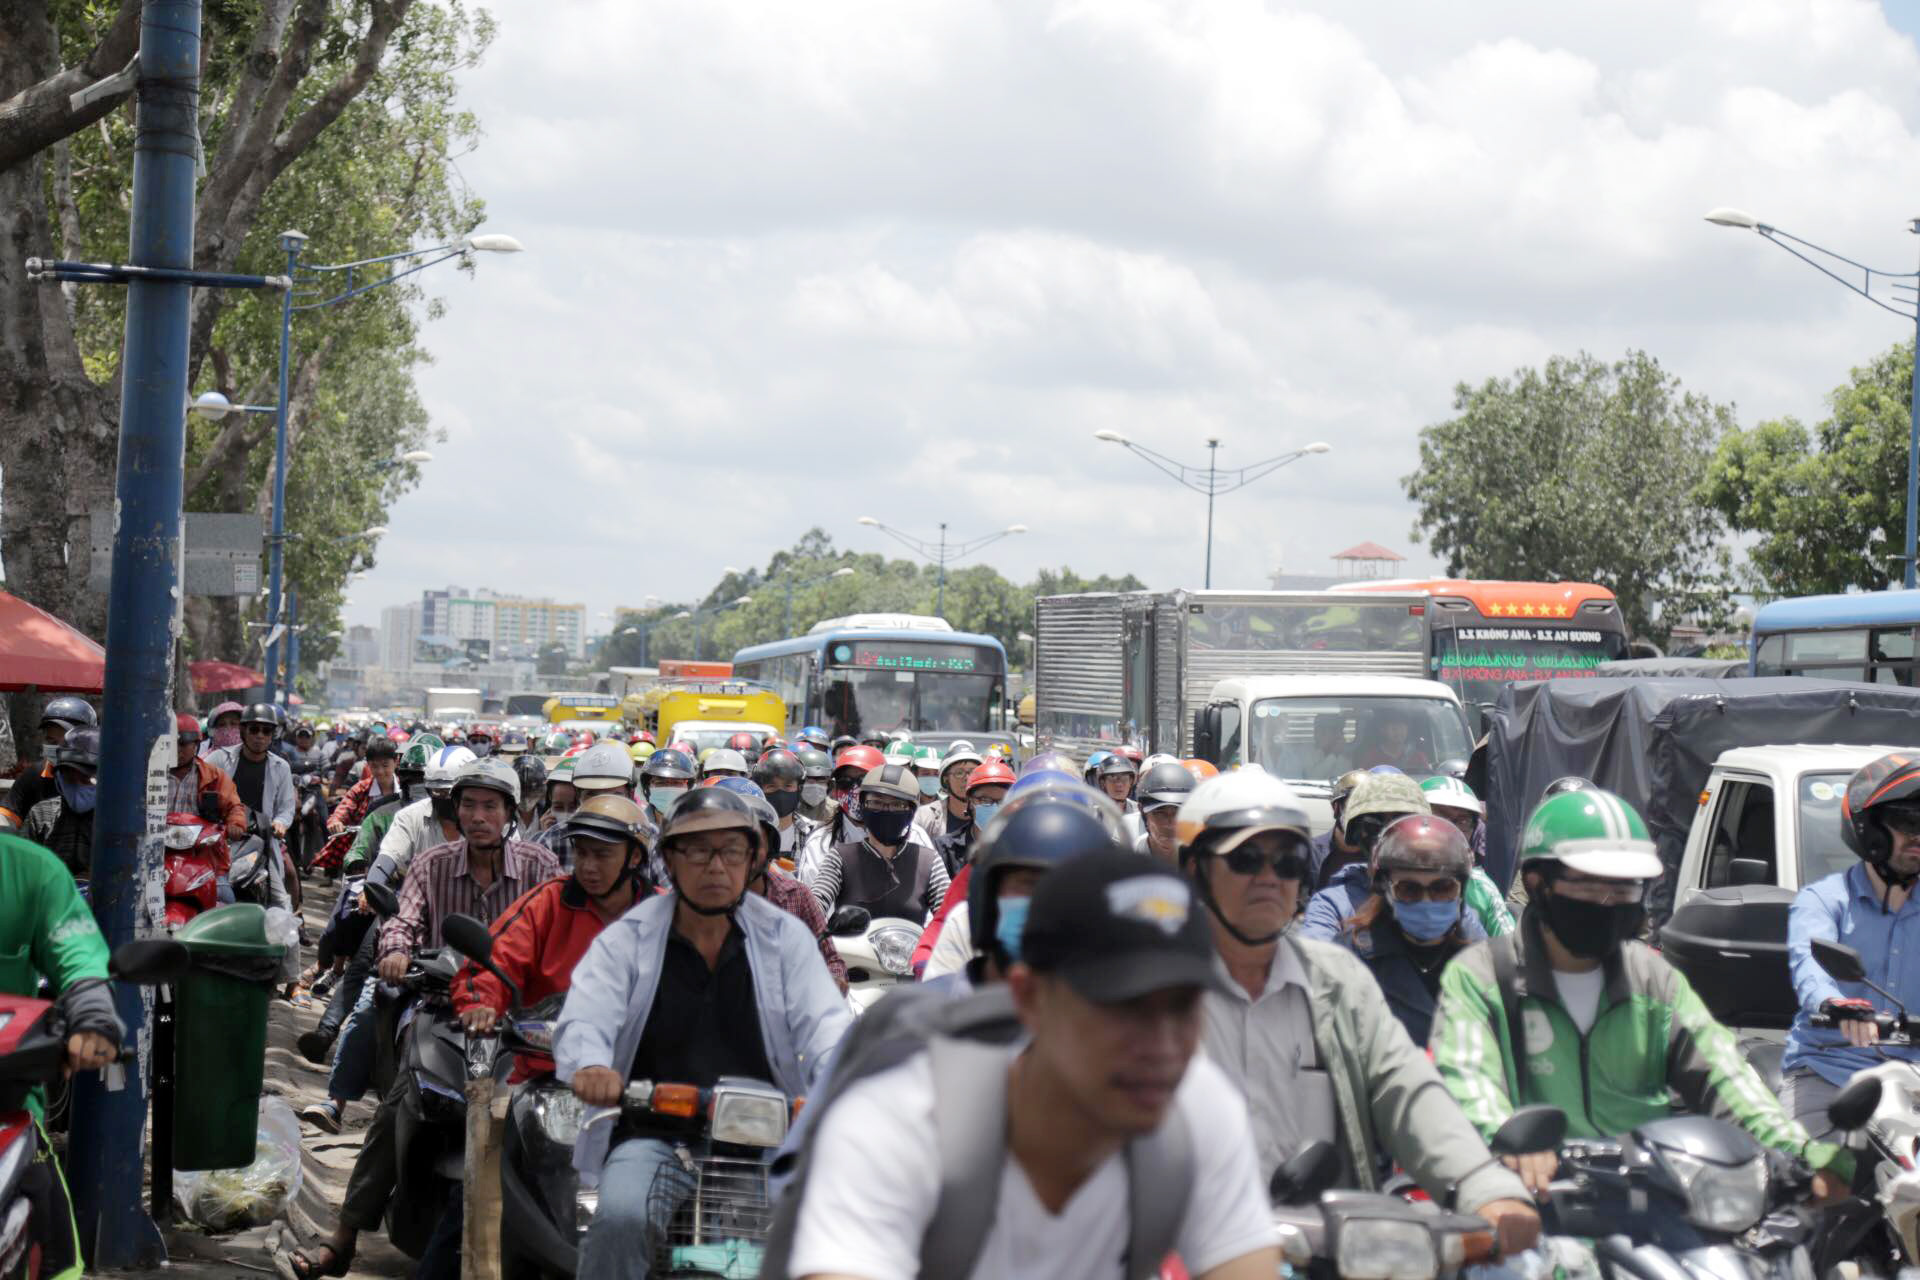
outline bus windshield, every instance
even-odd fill
[[[1496,702],[1501,686],[1510,682],[1593,677],[1599,664],[1626,657],[1627,638],[1617,630],[1558,626],[1538,628],[1480,624],[1446,625],[1436,618],[1433,631],[1434,677],[1454,687],[1468,703]]]
[[[1414,776],[1432,774],[1442,762],[1467,759],[1471,752],[1461,708],[1451,700],[1432,697],[1301,697],[1258,699],[1251,708],[1253,722],[1247,733],[1252,761],[1282,779],[1328,783],[1351,769],[1390,764]],[[1239,744],[1229,738],[1223,753],[1228,760],[1237,757]]]
[[[830,733],[854,735],[903,729],[914,731],[973,731],[991,724],[1001,679],[997,674],[963,674],[940,672],[831,668],[824,681],[823,710]]]

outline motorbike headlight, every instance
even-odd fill
[[[166,847],[173,850],[180,851],[191,849],[201,835],[199,829],[181,824],[173,824],[166,827],[164,838]]]
[[[1767,1178],[1764,1157],[1758,1157],[1733,1165],[1714,1164],[1672,1147],[1658,1146],[1655,1153],[1688,1197],[1688,1218],[1703,1229],[1736,1234],[1752,1226],[1764,1215]]]
[[[768,1148],[776,1147],[785,1139],[791,1108],[783,1094],[771,1091],[717,1085],[712,1092],[710,1134],[713,1142]]]
[[[919,937],[919,932],[907,925],[894,926],[889,925],[873,930],[868,936],[878,962],[889,974],[902,977],[910,976],[912,954]]]
[[[544,1135],[553,1143],[570,1146],[575,1142],[584,1123],[585,1105],[568,1089],[547,1089],[541,1091],[534,1105],[534,1113]]]
[[[1336,1254],[1336,1273],[1344,1280],[1432,1280],[1439,1271],[1439,1260],[1431,1232],[1426,1224],[1416,1221],[1353,1218],[1342,1222]]]

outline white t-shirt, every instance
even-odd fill
[[[969,904],[963,901],[956,904],[946,917],[921,976],[922,981],[964,970],[973,957]]]
[[[1588,972],[1567,972],[1555,970],[1553,975],[1560,1001],[1582,1035],[1587,1035],[1596,1021],[1605,981],[1604,967],[1598,966]]]
[[[789,1267],[795,1277],[823,1274],[887,1280],[918,1274],[920,1244],[938,1200],[939,1178],[932,1071],[925,1054],[853,1085],[822,1117]],[[1010,1157],[1004,1165],[993,1229],[984,1242],[971,1275],[976,1280],[1121,1280],[1128,1235],[1128,1183],[1124,1153],[1115,1153],[1082,1183],[1057,1216],[1047,1213],[1018,1162]],[[1190,1273],[1199,1274],[1276,1242],[1269,1209],[1256,1166],[1247,1113],[1241,1097],[1216,1066],[1196,1054],[1174,1096],[1193,1135],[1195,1166],[1177,1249]]]

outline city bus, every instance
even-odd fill
[[[804,636],[743,648],[733,656],[733,677],[773,689],[786,703],[790,725],[818,725],[834,736],[908,731],[917,743],[939,746],[964,737],[982,749],[989,740],[1005,740],[1007,660],[1003,645],[993,636],[957,632],[942,618],[905,614],[862,614],[821,621]]]
[[[1470,707],[1488,707],[1497,700],[1501,686],[1510,682],[1593,677],[1600,664],[1628,657],[1628,638],[1623,618],[1611,590],[1596,584],[1447,579],[1416,580],[1402,579],[1343,583],[1330,589],[1335,592],[1418,592],[1428,596],[1428,665],[1430,676],[1451,686]]]
[[[557,724],[568,721],[617,721],[620,717],[620,699],[609,695],[564,691],[552,694],[543,705],[543,712],[550,723]]]
[[[1811,596],[1778,600],[1760,607],[1755,614],[1750,644],[1750,669],[1753,675],[1801,675],[1843,680],[1914,686],[1915,680],[1915,634],[1920,625],[1920,591],[1901,590]]]

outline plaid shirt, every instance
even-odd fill
[[[417,947],[443,946],[441,928],[448,915],[458,913],[472,916],[489,924],[506,906],[537,885],[560,875],[559,863],[551,851],[523,841],[509,840],[503,849],[501,871],[484,891],[469,872],[466,840],[460,839],[425,850],[412,860],[400,893],[399,912],[381,927],[379,955],[404,954]]]

